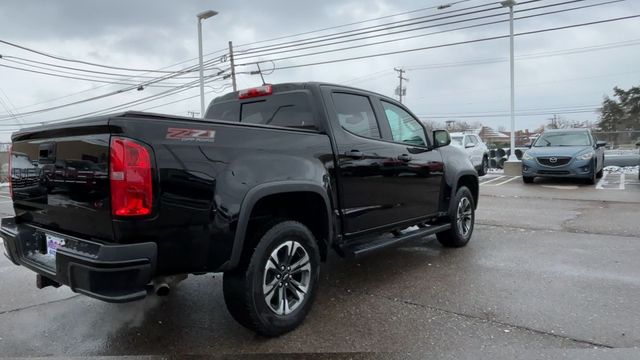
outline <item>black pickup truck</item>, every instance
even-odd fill
[[[477,173],[465,154],[451,145],[447,131],[426,132],[420,121],[403,105],[387,97],[358,89],[322,83],[290,83],[264,86],[227,94],[212,101],[203,119],[131,112],[27,129],[14,134],[10,170],[15,217],[2,219],[0,232],[8,259],[37,273],[37,287],[66,285],[76,292],[109,302],[123,302],[141,299],[154,289],[157,294],[166,294],[172,284],[191,274],[223,272],[224,299],[232,316],[243,325],[265,335],[274,336],[292,330],[303,321],[318,290],[320,265],[332,249],[341,256],[356,256],[406,240],[434,234],[444,247],[466,246],[472,234],[479,191]]]

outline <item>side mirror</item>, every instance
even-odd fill
[[[434,148],[437,148],[446,146],[450,144],[451,142],[451,138],[449,133],[445,130],[434,130],[433,133],[434,144]]]
[[[596,148],[598,148],[603,147],[607,145],[607,142],[605,141],[597,141],[596,144]]]
[[[638,147],[640,147],[640,141],[636,142],[635,146]]]

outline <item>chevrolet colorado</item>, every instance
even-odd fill
[[[124,302],[144,298],[153,288],[159,295],[168,292],[168,285],[189,275],[223,271],[224,300],[231,315],[241,324],[261,334],[273,337],[293,329],[303,321],[318,290],[320,264],[332,249],[342,256],[357,256],[406,240],[435,234],[444,247],[463,247],[472,236],[479,189],[477,174],[467,155],[449,144],[451,140],[446,130],[428,134],[422,124],[406,107],[392,99],[368,91],[322,83],[292,83],[263,86],[230,93],[213,100],[202,120],[138,112],[130,112],[26,129],[12,135],[10,178],[15,217],[3,218],[0,231],[8,259],[35,272],[38,287],[66,285],[76,292],[108,302]]]

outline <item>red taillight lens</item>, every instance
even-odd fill
[[[112,137],[110,145],[110,167],[111,201],[112,214],[118,216],[139,216],[151,214],[152,209],[152,196],[153,189],[151,167],[151,157],[150,152],[147,147],[133,140],[116,137]]]
[[[12,178],[13,176],[12,159],[13,155],[12,154],[12,147],[10,144],[9,151],[8,170],[9,193],[9,197],[13,198],[13,186],[12,182],[13,182]]]
[[[244,99],[264,96],[269,95],[271,95],[273,91],[272,86],[273,85],[265,85],[259,87],[246,89],[239,91],[239,99]]]

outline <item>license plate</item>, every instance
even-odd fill
[[[62,238],[50,234],[46,234],[46,243],[47,255],[49,255],[55,257],[56,254],[59,247],[61,247],[65,245],[65,240]]]

